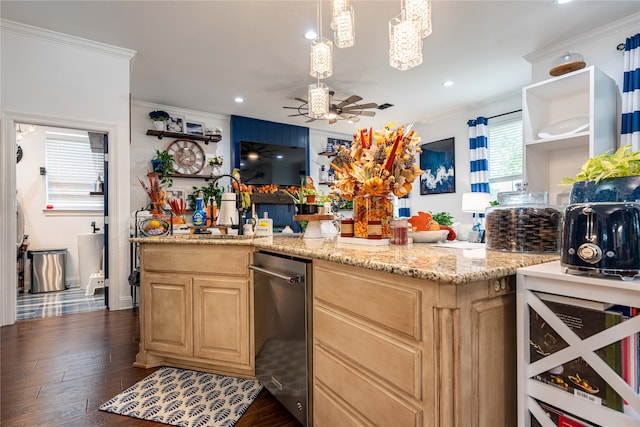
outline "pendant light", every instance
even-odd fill
[[[319,36],[311,43],[310,62],[310,75],[318,79],[323,79],[329,77],[333,74],[333,62],[332,55],[333,45],[331,41],[322,36],[322,15],[321,0],[318,1],[318,32]]]
[[[428,36],[432,33],[431,16],[431,0],[402,0],[401,13],[406,20],[410,20],[415,22],[420,33],[420,37],[424,38]]]
[[[334,39],[336,46],[340,48],[344,48],[353,46],[355,42],[354,23],[354,14],[353,7],[350,8],[341,12],[333,18]]]
[[[310,117],[317,119],[325,118],[325,117],[329,112],[329,89],[327,85],[319,81],[313,84],[310,84],[308,88],[308,113]]]
[[[421,64],[423,60],[422,55],[422,39],[418,27],[414,21],[405,19],[401,14],[389,21],[389,55],[390,65],[395,68],[401,70],[407,70]]]

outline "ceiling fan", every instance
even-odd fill
[[[367,109],[379,107],[374,103],[358,104],[363,98],[357,95],[350,95],[347,99],[334,103],[334,91],[329,91],[330,98],[329,103],[330,105],[329,112],[323,119],[327,119],[329,124],[335,123],[340,119],[348,120],[351,122],[356,122],[360,120],[358,116],[366,116],[373,117],[376,113],[373,111],[367,111]],[[308,101],[301,98],[293,98],[303,104],[297,107],[291,107],[285,106],[282,108],[297,110],[298,113],[289,115],[288,117],[303,116],[308,118],[306,123],[321,119],[312,118],[309,114],[309,110]]]

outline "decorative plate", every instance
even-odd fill
[[[555,138],[567,136],[583,131],[589,128],[589,116],[582,116],[580,117],[575,117],[556,122],[547,126],[540,130],[537,136],[544,139],[549,138]]]

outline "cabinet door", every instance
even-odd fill
[[[212,278],[194,278],[194,355],[199,358],[204,358],[214,361],[227,362],[251,367],[249,355],[250,349],[250,300],[249,283],[246,278],[221,276]]]
[[[141,293],[144,305],[143,320],[145,348],[150,351],[154,351],[189,356],[193,355],[192,302],[192,285],[190,276],[147,273],[143,276]]]

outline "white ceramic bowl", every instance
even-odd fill
[[[446,241],[449,231],[447,230],[437,230],[433,231],[410,231],[409,235],[413,240],[414,243],[434,243],[444,241]]]

